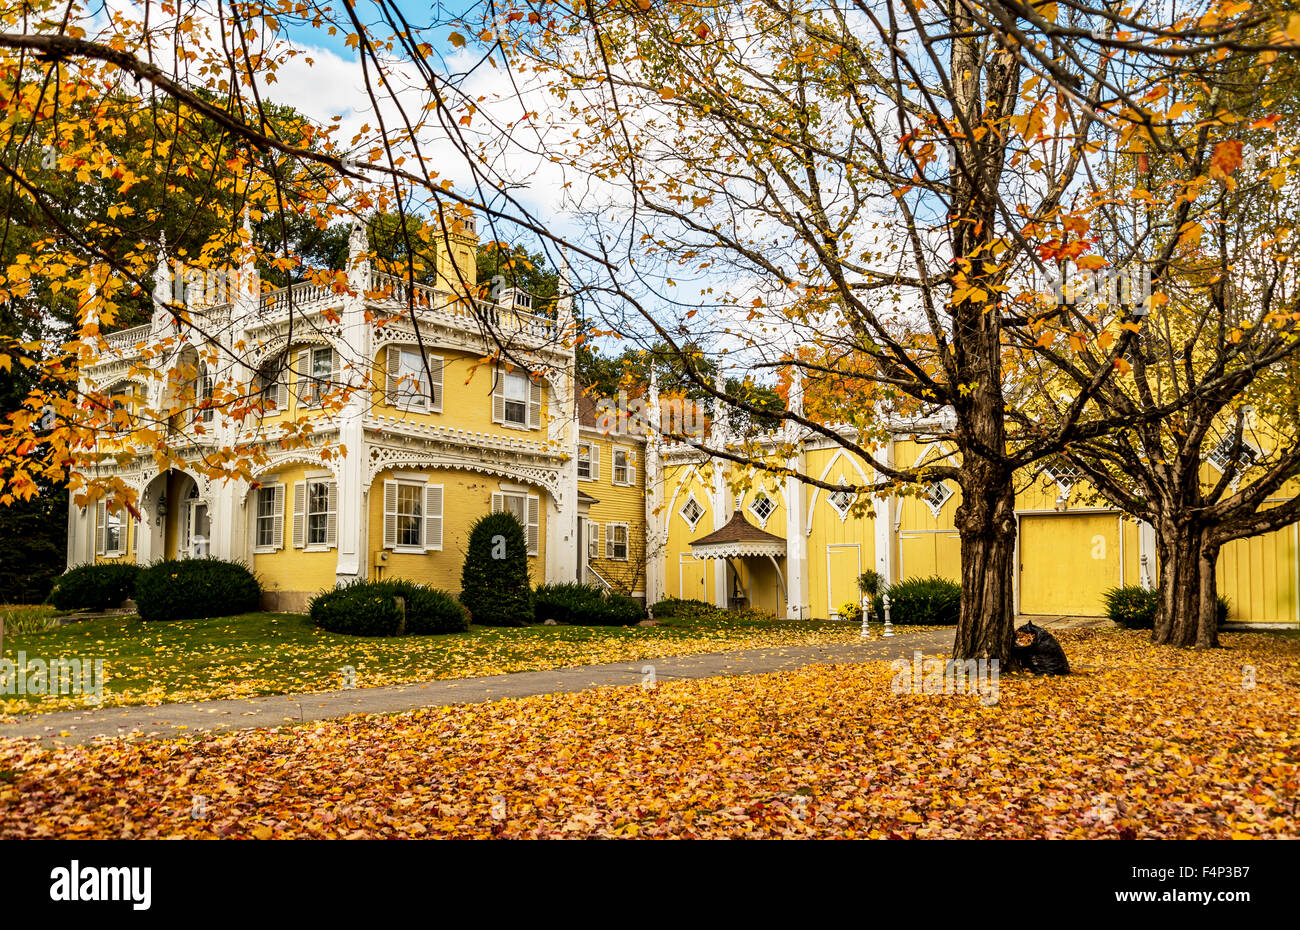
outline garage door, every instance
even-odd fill
[[[1025,515],[1020,518],[1019,559],[1020,614],[1100,616],[1105,613],[1102,596],[1105,591],[1120,584],[1120,519],[1115,513],[1103,514],[1071,514]]]

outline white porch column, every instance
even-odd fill
[[[788,441],[796,444],[796,453],[788,460],[788,467],[797,474],[786,477],[786,576],[787,598],[786,613],[788,619],[805,619],[811,615],[810,583],[808,557],[806,485],[796,476],[807,472],[807,457],[801,427],[787,421],[786,436]],[[789,396],[790,412],[803,416],[802,372],[798,366],[794,366],[791,373],[791,386]]]
[[[805,486],[797,477],[789,476],[786,480],[786,553],[787,619],[806,619],[811,613],[809,590],[808,541],[806,531],[806,509]],[[805,453],[801,452],[790,460],[790,467],[801,472]]]
[[[1139,582],[1144,590],[1154,590],[1158,582],[1157,570],[1156,539],[1154,526],[1146,521],[1138,522]]]
[[[339,413],[339,444],[345,452],[337,462],[338,489],[336,581],[341,583],[366,576],[367,565],[362,543],[365,518],[365,448],[363,419],[369,392],[360,389],[372,367],[371,332],[365,320],[364,293],[369,286],[370,270],[366,230],[362,222],[354,221],[349,240],[348,284],[350,292],[344,296],[341,316],[340,371],[340,377],[355,389]]]
[[[895,520],[897,505],[896,496],[892,493],[885,497],[876,499],[874,505],[875,514],[874,527],[875,570],[886,585],[891,584],[896,580],[894,576],[893,555],[895,536]],[[892,436],[887,444],[885,452],[887,465],[894,465],[894,441]]]
[[[712,498],[713,527],[715,531],[721,529],[730,518],[733,504],[724,472],[725,460],[714,458]],[[729,590],[726,558],[713,559],[715,606],[722,608],[727,607]],[[717,448],[725,448],[729,439],[726,424],[727,411],[723,402],[715,400],[713,420],[711,426],[711,440]],[[717,385],[720,391],[725,389],[725,380],[719,370]]]
[[[575,335],[572,294],[567,260],[561,257],[560,296],[557,302],[557,325],[565,354],[562,365],[546,383],[550,391],[549,406],[548,440],[553,450],[567,457],[559,469],[559,493],[550,500],[547,512],[546,578],[548,583],[577,582],[580,562],[578,550],[578,493],[577,452],[579,429],[576,396],[576,364],[572,341]]]
[[[651,364],[648,398],[646,441],[644,453],[645,509],[645,585],[647,606],[662,600],[666,593],[666,533],[665,488],[662,474],[661,443],[662,423],[656,372]]]

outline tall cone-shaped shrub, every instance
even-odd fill
[[[534,602],[529,582],[527,544],[524,528],[512,513],[500,512],[482,516],[471,527],[468,549],[462,572],[461,603],[470,611],[472,623],[493,626],[521,626],[534,622]]]

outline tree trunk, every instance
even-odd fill
[[[1195,645],[1199,648],[1217,648],[1219,644],[1218,635],[1218,602],[1216,569],[1220,545],[1206,541],[1202,543],[1199,555],[1199,588],[1198,621]]]
[[[956,524],[959,531],[962,596],[959,623],[953,649],[954,659],[998,659],[1002,667],[1009,670],[1013,665],[1011,649],[1014,638],[1013,576],[1016,540],[1015,495],[1010,472],[968,451],[963,459],[962,474],[963,501],[956,514]]]
[[[1160,562],[1158,595],[1159,599],[1151,641],[1156,644],[1189,647],[1197,645],[1201,614],[1203,530],[1187,522],[1165,519],[1155,523]]]

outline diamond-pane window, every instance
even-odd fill
[[[692,494],[688,499],[681,509],[680,512],[683,518],[693,530],[704,514],[704,509],[696,500]]]
[[[840,489],[830,493],[827,500],[843,520],[845,518],[855,499],[855,495],[846,488],[842,487]]]
[[[775,510],[777,506],[767,494],[759,492],[750,503],[749,507],[750,511],[762,523],[766,523],[768,519]]]
[[[943,481],[937,481],[930,484],[921,495],[937,518],[945,503],[955,494]]]

